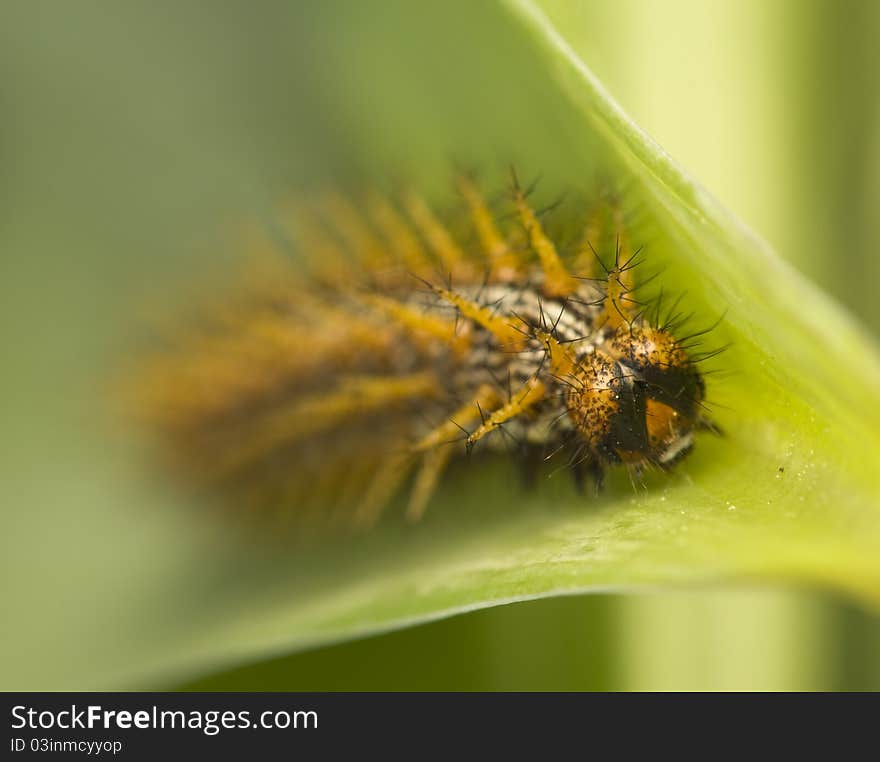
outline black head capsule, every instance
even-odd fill
[[[645,325],[620,328],[614,336],[581,361],[572,374],[575,381],[567,396],[568,411],[580,434],[587,442],[596,460],[669,467],[687,454],[693,446],[693,430],[701,424],[699,412],[705,389],[703,380],[687,353],[668,332]]]

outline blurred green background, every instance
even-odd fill
[[[126,334],[128,308],[166,267],[198,269],[218,253],[202,239],[218,218],[234,219],[296,175],[300,179],[325,171],[322,158],[290,150],[295,138],[336,140],[340,167],[371,137],[346,134],[333,118],[299,118],[303,93],[355,109],[371,106],[332,89],[332,63],[307,22],[319,3],[203,4],[4,2],[0,16],[2,286],[4,449],[1,455],[7,544],[27,547],[27,553],[5,553],[4,594],[30,636],[8,642],[34,661],[61,636],[88,651],[91,623],[80,585],[91,581],[88,549],[65,542],[64,522],[97,542],[120,545],[111,580],[122,594],[140,583],[125,572],[152,543],[186,543],[169,496],[161,509],[136,489],[130,460],[99,438],[82,435],[103,425],[70,401],[97,392],[94,369],[107,367]],[[880,5],[872,2],[717,0],[543,1],[540,5],[636,122],[782,255],[850,308],[879,336],[880,224],[874,208],[880,193],[880,75],[874,46],[880,37]],[[380,636],[209,674],[185,687],[223,689],[880,689],[880,620],[830,594],[757,588],[573,597],[508,605]],[[394,31],[394,3],[363,4],[361,12]],[[69,604],[75,626],[59,635],[51,617]],[[100,620],[134,643],[138,622]],[[91,505],[126,505],[109,524]],[[130,505],[162,513],[162,519],[127,517]],[[144,631],[151,648],[174,633]],[[162,567],[156,573],[173,585],[181,569]],[[400,145],[400,154],[418,156],[424,145]],[[493,29],[475,30],[491,46]],[[278,20],[305,19],[295,30]]]

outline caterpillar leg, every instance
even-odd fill
[[[593,457],[588,459],[580,458],[573,461],[570,466],[571,472],[577,491],[582,494],[585,492],[586,484],[588,479],[593,482],[594,492],[597,497],[601,494],[604,486],[604,470],[599,460]]]

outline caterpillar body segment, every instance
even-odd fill
[[[584,214],[585,241],[568,262],[516,181],[504,216],[494,213],[471,177],[461,176],[456,183],[471,235],[458,236],[458,228],[411,191],[398,202],[373,191],[357,202],[334,191],[285,210],[284,224],[304,266],[280,256],[263,283],[251,277],[228,300],[242,307],[206,306],[204,326],[196,332],[180,327],[175,338],[139,361],[132,397],[139,416],[156,435],[169,463],[186,482],[221,499],[238,512],[264,511],[292,525],[318,524],[366,527],[376,522],[396,493],[408,488],[407,519],[421,519],[450,461],[474,451],[516,451],[526,464],[564,457],[576,481],[589,471],[598,483],[609,466],[670,468],[691,450],[695,430],[713,427],[703,414],[705,387],[696,362],[668,329],[648,320],[644,306],[633,299],[639,253],[633,253],[620,211],[600,204]],[[598,252],[591,238],[606,239],[612,233],[615,250]]]

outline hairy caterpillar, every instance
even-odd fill
[[[694,431],[714,427],[704,414],[705,384],[697,364],[710,353],[695,353],[699,333],[675,337],[680,319],[647,308],[633,297],[639,250],[632,251],[618,205],[601,202],[583,216],[584,238],[572,261],[565,262],[515,177],[509,199],[512,221],[503,227],[471,179],[463,175],[456,181],[473,235],[466,243],[413,192],[394,202],[374,192],[357,204],[334,192],[294,206],[289,216],[301,264],[279,255],[252,269],[248,280],[138,364],[137,409],[159,436],[169,461],[190,483],[215,491],[236,508],[270,510],[299,523],[343,522],[364,527],[376,522],[392,496],[410,482],[406,517],[419,520],[450,459],[479,449],[511,451],[523,464],[562,457],[578,483],[588,474],[600,485],[605,467],[622,464],[636,474],[646,467],[668,469],[692,450]],[[607,267],[595,248],[609,239],[613,249]]]

